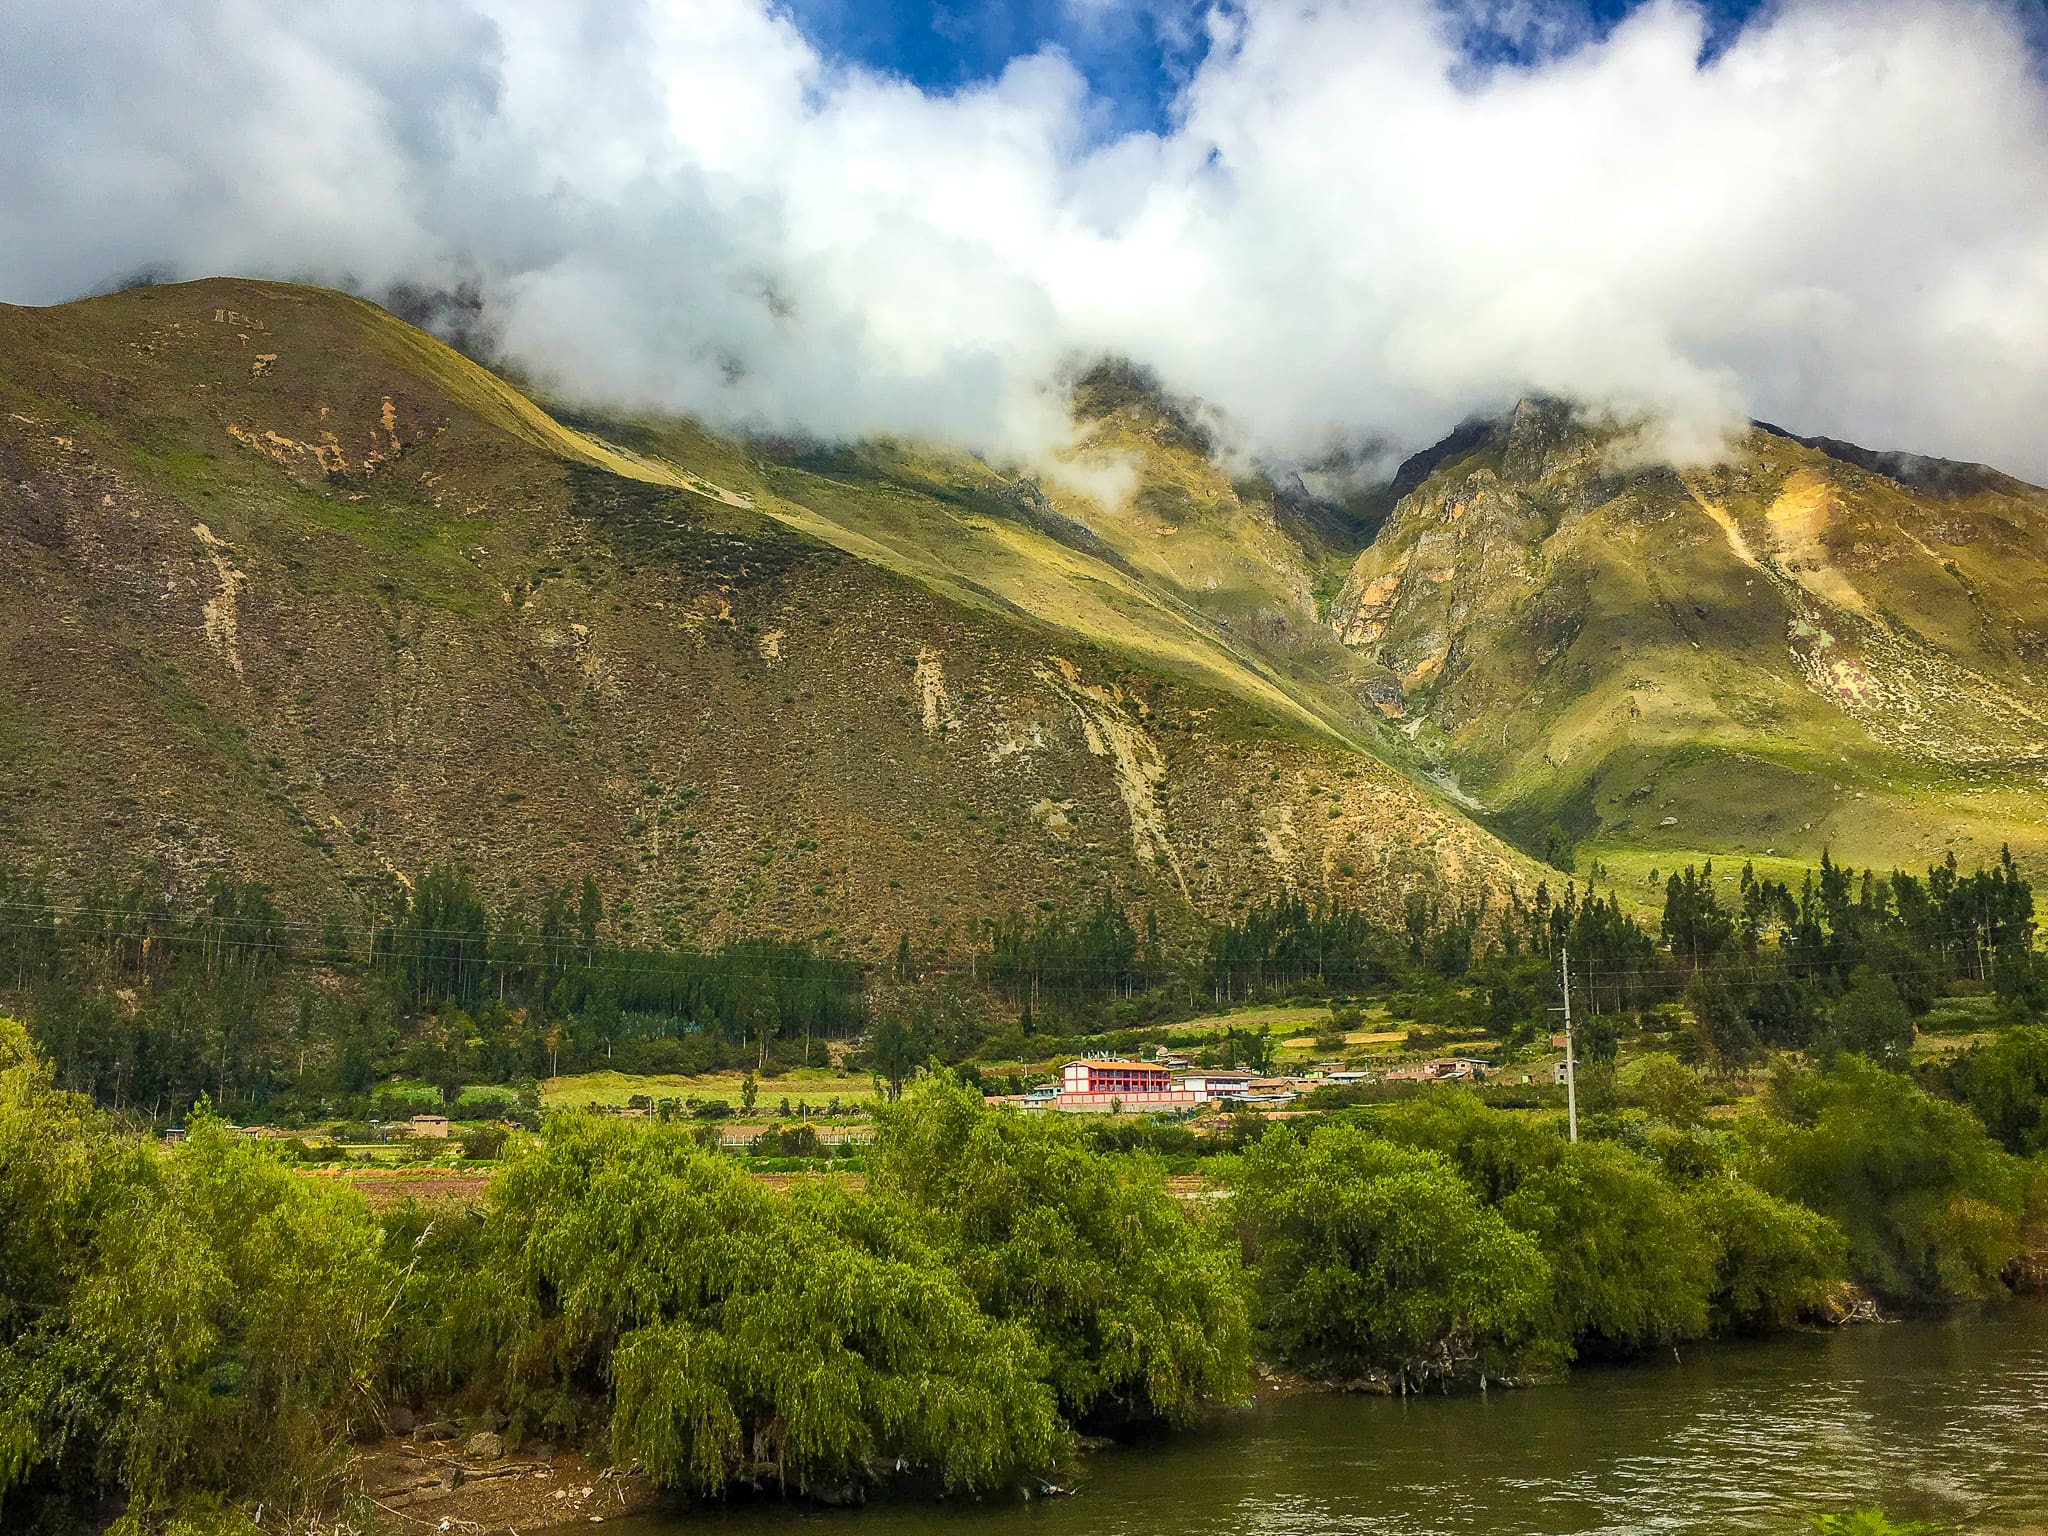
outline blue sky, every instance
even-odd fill
[[[994,77],[1012,59],[1055,45],[1085,73],[1107,113],[1105,132],[1164,127],[1175,91],[1204,55],[1206,40],[1202,19],[1210,0],[819,0],[786,0],[786,8],[809,39],[829,56],[908,79],[929,90],[946,91]],[[1565,40],[1601,35],[1644,0],[1463,0],[1454,8],[1477,20],[1465,28],[1465,44],[1476,64],[1526,63]],[[1763,7],[1766,0],[1704,0],[1715,45]],[[1486,19],[1514,17],[1506,28]]]

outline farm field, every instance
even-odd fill
[[[639,1075],[606,1071],[545,1079],[540,1086],[543,1109],[551,1110],[591,1107],[626,1108],[633,1097],[724,1102],[736,1107],[742,1103],[745,1073],[729,1071],[692,1076],[676,1074]],[[784,1098],[822,1112],[835,1097],[843,1108],[871,1106],[877,1095],[872,1076],[819,1068],[798,1068],[775,1076],[757,1076],[757,1113],[774,1111]]]

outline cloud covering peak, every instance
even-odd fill
[[[1600,39],[1554,41],[1535,63],[1480,68],[1457,42],[1480,0],[1254,0],[1205,12],[1211,40],[1162,133],[1106,133],[1106,107],[1057,51],[1017,58],[996,79],[945,94],[831,61],[766,0],[295,0],[13,0],[0,35],[0,300],[51,303],[135,273],[300,276],[362,290],[472,288],[506,358],[566,395],[822,437],[933,436],[996,454],[1034,459],[1066,434],[1055,382],[1074,359],[1118,353],[1218,408],[1252,451],[1297,461],[1358,441],[1419,445],[1468,414],[1542,392],[1653,420],[1664,452],[1707,454],[1748,414],[1876,445],[1982,460],[2048,480],[2048,92],[2014,11],[1963,0],[1785,0],[1704,58],[1705,20],[1686,4],[1652,0]]]

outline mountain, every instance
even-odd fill
[[[1967,863],[2009,842],[2023,856],[2048,854],[2048,492],[1985,469],[1755,428],[1728,463],[1705,469],[1629,466],[1626,437],[1553,402],[1526,401],[1502,421],[1474,424],[1411,471],[1412,485],[1351,571],[1331,610],[1341,638],[1376,669],[1383,710],[1489,822],[1529,848],[1567,845],[1629,875],[1714,855],[1835,856],[1886,867],[1956,852]]]
[[[844,450],[731,442],[682,423],[556,418],[502,380],[369,303],[303,286],[220,280],[130,291],[49,309],[0,308],[0,847],[73,894],[148,866],[188,893],[216,872],[270,881],[294,917],[366,921],[388,883],[457,860],[500,897],[592,873],[624,937],[709,939],[773,930],[880,954],[907,931],[927,953],[958,943],[977,919],[1109,888],[1172,924],[1283,890],[1344,897],[1395,917],[1412,892],[1446,902],[1496,898],[1542,871],[1379,753],[1404,750],[1348,678],[1377,670],[1318,619],[1317,581],[1333,593],[1351,556],[1269,488],[1225,481],[1189,441],[1154,444],[1139,475],[1178,474],[1132,525],[966,456],[885,443]],[[1138,430],[1145,402],[1104,409],[1105,434]]]
[[[457,860],[503,898],[592,873],[628,936],[713,939],[772,930],[878,954],[904,932],[941,951],[983,918],[1110,888],[1173,924],[1282,891],[1355,900],[1392,919],[1414,891],[1441,903],[1496,899],[1549,874],[1529,856],[1634,878],[1706,857],[1869,862],[2048,854],[2048,493],[1990,470],[1754,428],[1724,465],[1682,470],[1637,462],[1625,432],[1544,400],[1462,427],[1373,493],[1339,504],[1221,454],[1204,411],[1125,363],[1079,376],[1074,473],[1035,477],[928,444],[736,441],[687,422],[547,410],[505,380],[367,302],[294,285],[214,280],[0,313],[0,849],[73,892],[148,866],[185,891],[217,872],[269,880],[296,915],[366,920],[388,883]]]

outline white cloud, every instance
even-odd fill
[[[1056,53],[1016,61],[998,81],[946,96],[830,64],[765,0],[97,0],[14,0],[0,34],[0,298],[48,303],[139,269],[311,276],[367,289],[474,281],[511,358],[566,393],[817,435],[928,434],[999,453],[1035,457],[1064,430],[1046,385],[1072,357],[1122,352],[1220,408],[1259,453],[1305,459],[1341,442],[1425,442],[1468,413],[1541,391],[1654,418],[1666,452],[1699,455],[1747,413],[1880,446],[1975,458],[2048,479],[2048,91],[2008,11],[1958,0],[1788,0],[1702,64],[1703,22],[1685,5],[1658,0],[1593,44],[1554,28],[1526,0],[1253,2],[1209,15],[1214,44],[1182,94],[1170,133],[1097,140],[1103,106]],[[1475,74],[1451,34],[1478,14],[1536,41],[1540,64]]]

